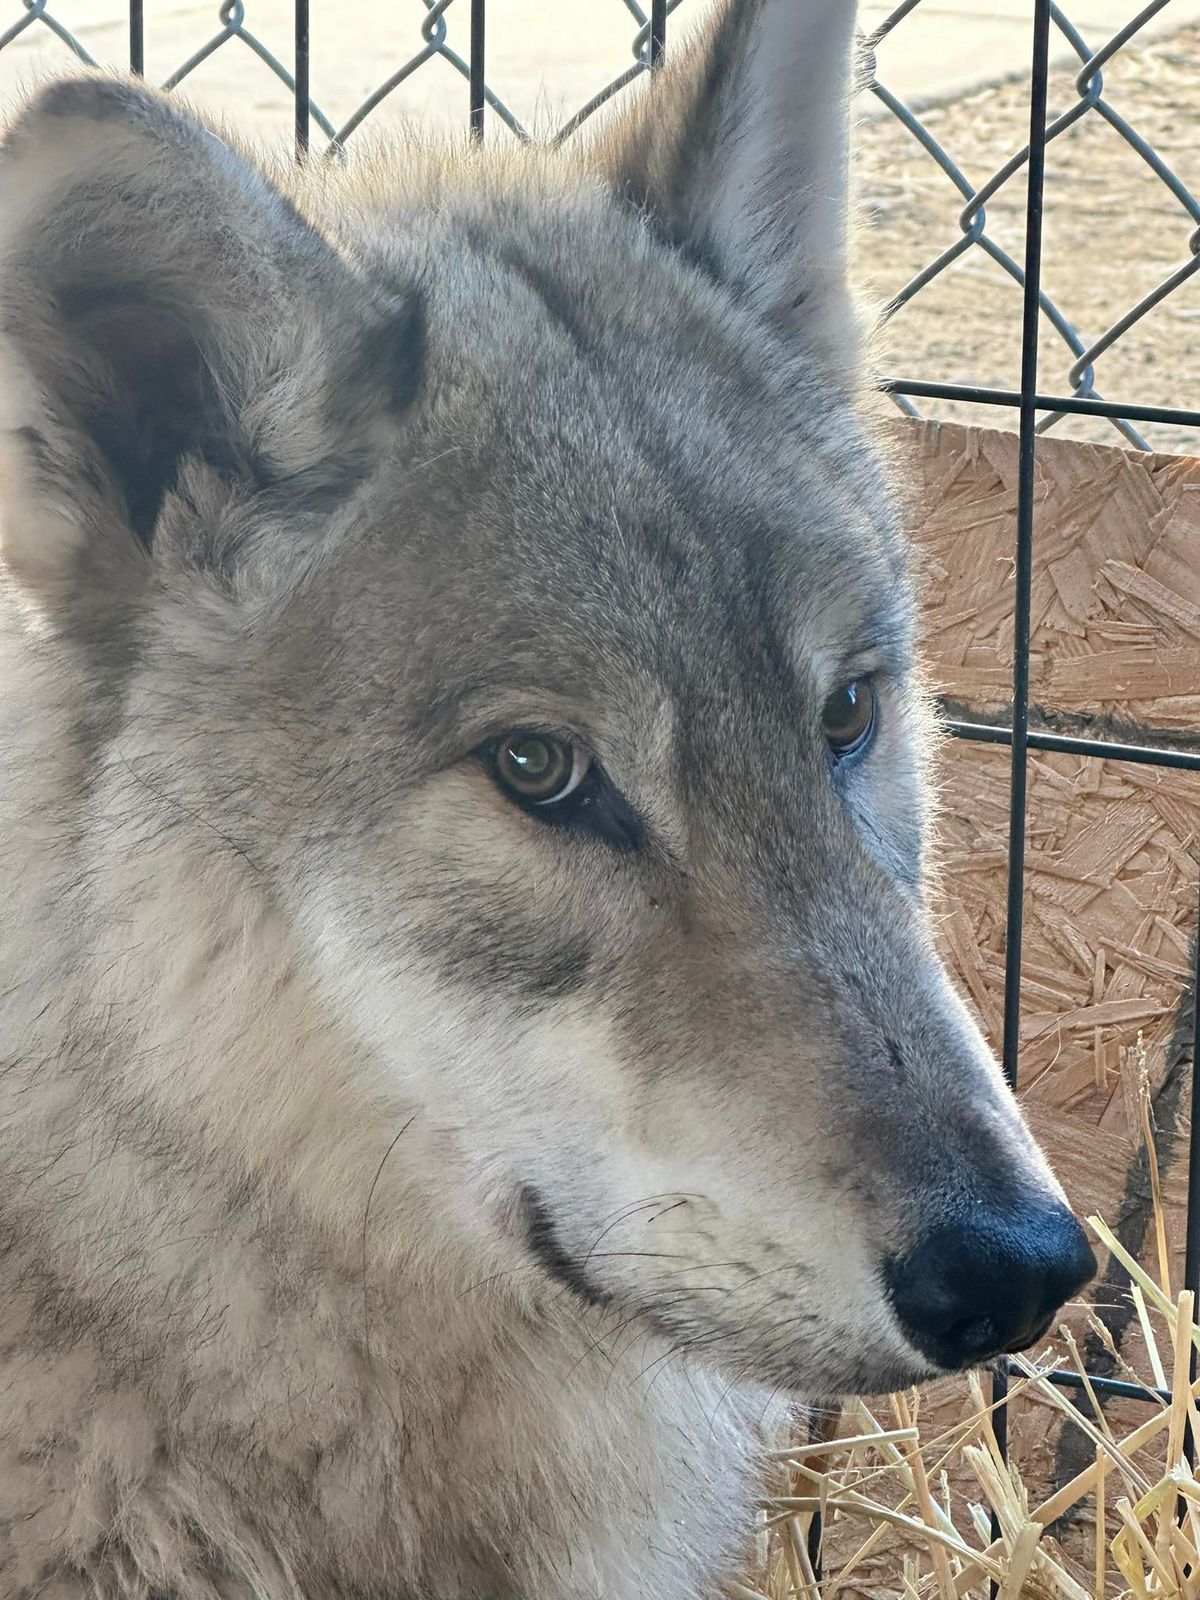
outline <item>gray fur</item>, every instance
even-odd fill
[[[848,0],[729,0],[711,33],[587,154],[401,149],[296,179],[271,175],[148,89],[96,76],[51,85],[18,116],[0,153],[0,549],[4,555],[0,1161],[0,1596],[10,1600],[688,1600],[712,1596],[744,1557],[771,1397],[885,1389],[930,1375],[888,1308],[878,1266],[956,1205],[1017,1188],[1057,1194],[985,1047],[933,955],[923,895],[928,716],[914,669],[904,545],[859,388],[843,266]],[[600,834],[550,827],[500,794],[477,750],[509,728],[571,729],[592,747],[617,792]],[[831,777],[818,719],[831,687],[873,669],[884,697],[878,745],[853,773]]]

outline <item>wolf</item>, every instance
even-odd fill
[[[0,1011],[0,1596],[25,1600],[712,1600],[746,1557],[770,1424],[791,1403],[912,1384],[1028,1346],[1094,1269],[1090,1251],[995,1062],[935,955],[928,903],[931,717],[915,653],[910,567],[869,389],[847,256],[852,0],[727,0],[656,84],[577,150],[399,147],[287,177],[139,82],[93,72],[44,84],[13,119],[0,148],[0,548],[3,554]]]

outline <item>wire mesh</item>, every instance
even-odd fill
[[[295,100],[296,152],[308,154],[311,125],[321,130],[327,141],[324,154],[336,156],[367,119],[426,63],[440,58],[464,79],[469,90],[464,102],[468,124],[475,137],[482,137],[486,107],[513,136],[526,141],[531,133],[513,109],[487,84],[484,52],[486,0],[412,0],[413,21],[399,20],[394,30],[395,67],[337,124],[310,93],[310,8],[308,0],[295,0],[293,70],[251,25],[244,0],[223,0],[216,9],[213,33],[160,81],[164,90],[179,87],[221,50],[240,47],[250,51]],[[668,15],[684,0],[653,0],[649,12],[633,0],[617,0],[633,18],[632,65],[604,84],[556,132],[559,139],[566,138],[621,89],[665,60]],[[51,9],[49,0],[19,0],[17,17],[0,31],[0,52],[36,26],[49,31],[69,53],[86,65],[124,65],[99,59],[65,19],[71,0],[63,0],[63,13]],[[135,74],[145,72],[145,11],[143,0],[130,0],[128,66]],[[461,52],[451,40],[452,13],[465,13],[466,49]]]
[[[1150,448],[1138,424],[1167,423],[1200,429],[1200,411],[1111,399],[1099,387],[1105,361],[1117,344],[1200,271],[1200,198],[1108,94],[1104,72],[1167,8],[1171,0],[1151,0],[1106,39],[1087,39],[1057,0],[1034,0],[1029,80],[1029,139],[979,180],[972,181],[925,114],[909,105],[881,79],[878,47],[927,0],[903,0],[863,41],[864,91],[898,122],[960,198],[956,236],[893,293],[885,314],[893,319],[973,252],[987,257],[1021,290],[1024,309],[1012,335],[1022,346],[1020,389],[1000,389],[926,373],[887,377],[883,385],[904,411],[916,415],[918,398],[1017,409],[1020,440],[1013,693],[1008,724],[948,722],[958,737],[1011,746],[1008,925],[1003,1060],[1010,1082],[1016,1083],[1019,1034],[1026,772],[1029,750],[1047,750],[1182,770],[1200,771],[1200,750],[1179,745],[1132,744],[1070,736],[1029,725],[1030,579],[1036,554],[1033,523],[1036,439],[1069,415],[1103,417],[1135,449]],[[1066,305],[1041,285],[1046,150],[1086,119],[1102,123],[1142,161],[1148,182],[1162,186],[1179,232],[1176,264],[1104,327],[1084,332]],[[420,0],[412,22],[396,20],[394,65],[339,124],[311,95],[310,0],[295,0],[291,69],[250,25],[245,0],[221,0],[211,35],[168,74],[162,86],[170,90],[186,82],[221,50],[248,50],[293,98],[296,156],[308,159],[315,129],[325,140],[319,155],[335,160],[377,109],[427,64],[439,58],[464,80],[463,121],[477,141],[494,128],[522,141],[531,137],[522,120],[487,82],[486,0]],[[616,0],[631,18],[630,64],[596,90],[552,135],[567,140],[612,97],[664,62],[668,47],[668,19],[684,0],[653,0],[648,11],[635,0]],[[0,53],[34,28],[46,30],[79,62],[100,64],[65,19],[72,1],[18,0],[16,17],[0,31]],[[1200,1291],[1200,1091],[1193,1071],[1191,1144],[1189,1148],[1185,1284]],[[1026,187],[1026,225],[1022,260],[1002,244],[989,224],[989,207],[1011,182]],[[1047,90],[1051,44],[1065,45],[1077,61],[1073,103],[1047,114]],[[1061,393],[1039,389],[1039,338],[1049,327],[1062,354]],[[128,65],[136,74],[145,72],[145,13],[140,0],[128,4]],[[1162,1392],[1098,1376],[1091,1380],[1095,1391],[1158,1402]],[[464,54],[451,39],[460,20],[466,37]],[[1196,1007],[1193,1063],[1200,1048],[1200,1007]],[[1054,1375],[1068,1388],[1082,1383],[1077,1373]],[[812,1553],[819,1555],[820,1519],[813,1523]],[[1200,954],[1192,991],[1200,994]]]
[[[1178,235],[1174,266],[1100,328],[1077,321],[1068,297],[1038,290],[1039,325],[1051,331],[1062,355],[1060,396],[1097,403],[1090,415],[1106,415],[1112,427],[1136,448],[1150,448],[1138,422],[1170,421],[1187,425],[1194,413],[1107,402],[1101,383],[1107,356],[1200,271],[1200,183],[1195,188],[1138,129],[1136,118],[1107,87],[1105,75],[1123,50],[1137,43],[1168,14],[1173,0],[1151,0],[1106,38],[1085,35],[1064,6],[1053,0],[1049,8],[1050,45],[1066,50],[1077,63],[1071,102],[1054,111],[1043,129],[1047,148],[1083,124],[1102,124],[1142,162],[1147,183],[1161,189],[1174,215],[1163,227]],[[255,0],[224,0],[215,8],[214,31],[167,74],[162,86],[173,89],[191,79],[221,50],[249,51],[294,100],[294,135],[297,154],[307,155],[314,131],[323,137],[323,154],[336,157],[370,118],[423,68],[437,59],[464,79],[463,115],[474,137],[482,140],[488,121],[520,140],[531,137],[526,123],[489,83],[484,47],[486,0],[411,0],[390,31],[391,69],[339,122],[311,95],[310,0],[296,0],[290,68],[277,38],[270,45],[250,20]],[[956,236],[932,254],[906,282],[891,288],[886,317],[897,317],[945,274],[983,256],[1023,292],[1028,265],[1001,241],[988,210],[1007,185],[1023,183],[1030,158],[1029,142],[1009,152],[991,171],[971,179],[949,141],[938,137],[933,118],[903,101],[878,70],[880,47],[930,0],[903,0],[863,40],[865,94],[905,129],[935,171],[960,199]],[[683,3],[696,15],[706,0],[604,0],[630,15],[630,66],[602,84],[554,133],[559,140],[568,138],[611,98],[665,59],[668,18]],[[99,60],[67,18],[74,0],[18,0],[13,21],[0,31],[0,53],[34,28],[52,33],[63,49],[87,64]],[[969,384],[929,386],[946,375],[923,373],[887,379],[900,408],[915,413],[917,399],[973,400]],[[146,19],[143,0],[128,4],[128,63],[133,72],[144,72]],[[1047,431],[1061,424],[1067,408],[1038,404],[1037,429]],[[988,403],[1019,405],[1017,392],[993,390]]]
[[[1200,202],[1184,180],[1105,94],[1104,69],[1122,49],[1136,40],[1166,9],[1171,0],[1153,0],[1101,44],[1091,47],[1058,4],[1048,6],[1047,25],[1080,62],[1074,81],[1075,102],[1041,123],[1044,149],[1088,117],[1102,120],[1144,163],[1150,180],[1159,183],[1174,201],[1187,231],[1180,229],[1180,263],[1105,328],[1087,336],[1075,325],[1069,309],[1040,288],[1036,305],[1040,322],[1052,328],[1068,358],[1063,378],[1071,398],[1102,401],[1097,370],[1100,359],[1200,269]],[[921,0],[904,0],[872,34],[866,42],[869,92],[904,126],[964,201],[958,219],[960,236],[936,254],[892,297],[887,314],[892,317],[970,251],[982,252],[1024,290],[1028,264],[1019,263],[988,229],[988,206],[1002,188],[1027,170],[1030,160],[1030,143],[1014,151],[983,181],[971,183],[925,119],[895,96],[874,70],[875,53],[886,36],[914,11]],[[1116,404],[1108,413],[1113,426],[1137,448],[1150,448],[1135,425],[1130,409]],[[1049,431],[1066,413],[1066,408],[1039,408],[1038,432]],[[1185,412],[1172,419],[1195,424],[1195,412]],[[892,391],[907,399],[907,385],[900,380]],[[966,393],[944,393],[943,398],[974,398]]]

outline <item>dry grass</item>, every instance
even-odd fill
[[[1036,1362],[1023,1360],[1010,1389],[1010,1404],[1050,1406],[1068,1427],[1082,1429],[1095,1453],[1091,1464],[1051,1495],[1035,1502],[1016,1465],[1004,1462],[993,1426],[993,1410],[978,1373],[967,1379],[971,1403],[966,1417],[951,1427],[923,1428],[919,1393],[895,1396],[884,1407],[857,1401],[844,1407],[832,1439],[786,1445],[777,1452],[781,1482],[761,1511],[758,1572],[732,1592],[740,1600],[833,1600],[833,1596],[902,1597],[906,1600],[963,1600],[997,1591],[1001,1600],[1088,1600],[1106,1595],[1131,1600],[1191,1600],[1200,1593],[1200,1482],[1188,1458],[1188,1431],[1200,1441],[1200,1383],[1191,1379],[1200,1339],[1192,1293],[1172,1287],[1165,1249],[1155,1250],[1157,1276],[1135,1262],[1100,1218],[1088,1219],[1096,1241],[1127,1270],[1147,1354],[1147,1372],[1122,1375],[1170,1391],[1171,1400],[1150,1400],[1137,1427],[1118,1431],[1084,1380],[1091,1414],[1076,1408],[1047,1374],[1057,1366],[1082,1373],[1077,1343],[1068,1330]],[[808,1529],[816,1512],[823,1517],[832,1558],[819,1582],[807,1556]],[[1070,1511],[1079,1512],[1065,1547],[1053,1535],[1051,1527]],[[1143,1099],[1147,1145],[1155,1178],[1148,1100]],[[1160,1202],[1154,1237],[1164,1237]]]

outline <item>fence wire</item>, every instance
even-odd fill
[[[1117,316],[1108,327],[1088,336],[1079,330],[1066,307],[1042,289],[1037,296],[1041,320],[1051,326],[1070,357],[1065,373],[1066,392],[1073,398],[1098,401],[1106,398],[1097,384],[1097,362],[1106,352],[1200,269],[1200,199],[1105,93],[1104,70],[1121,49],[1137,39],[1169,5],[1171,0],[1152,0],[1109,38],[1089,44],[1059,4],[1050,4],[1050,19],[1059,40],[1067,45],[1080,64],[1074,80],[1075,102],[1049,118],[1045,128],[1046,147],[1086,118],[1100,119],[1143,161],[1150,180],[1164,186],[1192,226],[1179,242],[1180,263],[1147,293]],[[890,91],[874,69],[875,49],[923,0],[904,0],[866,40],[870,93],[903,125],[964,200],[958,219],[960,234],[896,292],[887,312],[893,316],[954,263],[972,250],[984,253],[1023,290],[1026,269],[988,230],[988,204],[1008,182],[1023,177],[1029,161],[1029,144],[1014,151],[982,181],[972,184],[924,119]],[[1132,445],[1145,450],[1150,446],[1127,415],[1114,415],[1108,420]],[[1065,413],[1058,411],[1043,415],[1036,425],[1040,433],[1059,425]],[[901,395],[905,409],[916,409]]]
[[[1106,88],[1105,73],[1121,50],[1136,43],[1168,12],[1173,0],[1150,0],[1110,37],[1087,36],[1071,19],[1069,5],[1050,4],[1053,41],[1077,60],[1072,103],[1052,111],[1045,132],[1047,148],[1085,121],[1105,124],[1110,138],[1123,142],[1142,162],[1147,183],[1161,188],[1179,219],[1176,264],[1135,301],[1119,310],[1104,327],[1087,327],[1074,314],[1068,297],[1042,289],[1038,297],[1041,326],[1050,329],[1064,359],[1047,391],[1054,396],[1083,402],[1137,449],[1150,448],[1139,424],[1156,409],[1110,401],[1102,382],[1106,354],[1200,271],[1200,179],[1178,172],[1137,128],[1137,107],[1120,106]],[[393,59],[375,87],[339,121],[309,93],[309,0],[296,0],[292,39],[266,41],[267,21],[255,28],[255,0],[223,0],[215,9],[212,32],[160,81],[169,90],[195,79],[218,52],[240,49],[251,53],[294,101],[297,151],[304,155],[319,136],[325,158],[340,159],[356,133],[421,70],[438,59],[464,81],[464,122],[478,138],[487,130],[526,141],[532,136],[524,121],[489,82],[485,48],[485,0],[410,0],[398,9],[392,33]],[[903,284],[885,286],[888,319],[897,316],[938,279],[969,258],[985,257],[1023,291],[1026,268],[989,225],[989,207],[1009,184],[1024,185],[1029,159],[1028,143],[1007,152],[990,173],[968,175],[946,135],[939,139],[932,118],[905,103],[876,68],[878,47],[930,0],[903,0],[863,41],[865,95],[900,124],[959,200],[957,232]],[[628,13],[630,64],[598,88],[552,135],[558,141],[570,138],[595,112],[664,60],[668,18],[682,4],[699,16],[705,0],[654,0],[648,9],[636,0],[593,0]],[[48,31],[62,51],[87,64],[145,66],[145,7],[140,1],[99,11],[128,21],[128,59],[93,54],[71,21],[72,0],[19,0],[13,21],[0,32],[0,54],[33,28]],[[983,391],[947,381],[960,375],[923,371],[888,380],[900,408],[917,415],[916,398],[981,398]],[[1038,432],[1057,427],[1068,412],[1059,407],[1039,413]],[[1016,405],[1016,391],[989,392],[993,403]],[[944,27],[968,26],[947,18]]]

